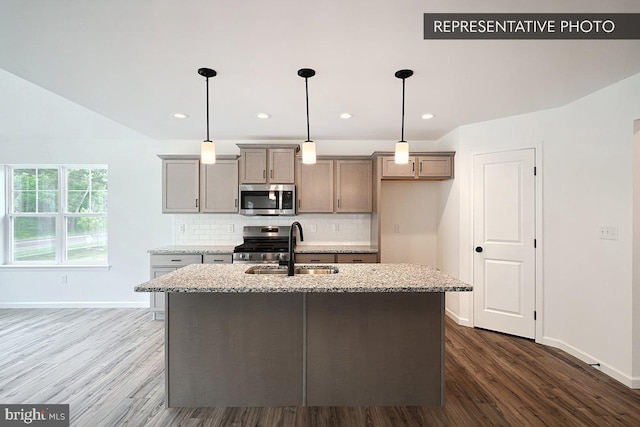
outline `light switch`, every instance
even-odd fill
[[[337,232],[335,233],[339,232],[339,224],[333,224],[333,232]]]
[[[317,225],[315,224],[310,224],[310,226],[309,224],[310,232],[315,233],[317,232]]]
[[[400,228],[399,224],[394,224],[394,233],[400,233]]]
[[[227,227],[227,232],[229,233],[233,233],[234,231],[234,225],[232,224],[228,224]]]

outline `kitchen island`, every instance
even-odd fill
[[[194,264],[137,286],[138,292],[166,292],[165,349],[166,403],[168,407],[297,406],[442,405],[444,396],[444,291],[471,291],[471,286],[428,266],[411,264],[332,264],[339,270],[337,274],[302,274],[291,277],[280,274],[246,274],[247,264],[214,265]]]

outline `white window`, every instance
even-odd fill
[[[9,243],[7,260],[11,264],[60,265],[106,265],[108,253],[107,228],[108,172],[106,165],[34,165],[24,166],[7,166],[7,187],[8,201],[7,206]]]

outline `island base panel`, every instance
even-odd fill
[[[294,406],[302,406],[303,344],[303,298],[302,294],[167,293],[166,346],[166,365],[167,407]]]
[[[411,406],[444,405],[444,293],[388,293],[332,294],[307,294],[307,379],[306,402],[308,406],[383,406],[396,405]]]

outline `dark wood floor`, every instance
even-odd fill
[[[446,329],[446,403],[444,407],[354,407],[164,409],[163,322],[151,321],[147,310],[135,309],[32,309],[8,310],[0,310],[0,403],[69,403],[71,412],[71,425],[78,426],[404,426],[640,426],[640,390],[632,390],[559,350],[538,345],[530,341],[481,330],[460,327],[447,320]]]

